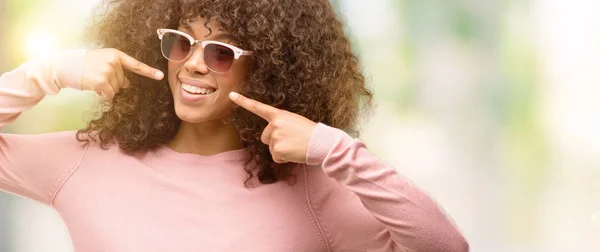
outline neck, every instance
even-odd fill
[[[235,150],[244,148],[243,147],[237,131],[232,125],[227,125],[218,120],[194,124],[183,121],[176,135],[167,145],[168,147],[177,152],[186,153],[192,153],[207,156],[217,154],[223,152]]]

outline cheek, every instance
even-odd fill
[[[229,71],[231,72],[220,74],[215,76],[220,88],[232,91],[238,89],[238,88],[243,81],[244,81],[245,75],[240,75],[238,72],[234,71]]]
[[[175,62],[169,61],[168,60],[167,71],[169,74],[169,76],[174,76],[177,71],[183,66],[183,64],[179,62]]]
[[[175,62],[169,61],[168,64],[167,68],[168,80],[170,86],[173,87],[177,81],[177,73],[182,66],[183,66],[182,63]]]

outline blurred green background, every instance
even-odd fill
[[[377,105],[375,112],[364,124],[362,138],[373,152],[430,193],[455,220],[470,242],[472,251],[599,251],[600,244],[600,98],[600,1],[580,0],[337,0],[332,2],[345,22],[356,53],[361,59],[369,85],[375,93]],[[84,48],[82,36],[96,0],[0,0],[0,72],[10,71],[30,58],[53,49]],[[0,251],[69,251],[71,247],[67,232],[56,213],[38,204],[6,194],[0,194]],[[77,129],[83,127],[98,100],[93,93],[64,90],[58,95],[47,97],[36,107],[25,113],[14,123],[0,131],[15,133],[35,133]]]

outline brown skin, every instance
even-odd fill
[[[276,163],[281,164],[290,162],[295,163],[306,163],[307,157],[307,153],[311,137],[317,124],[302,116],[288,111],[278,109],[243,96],[236,93],[232,92],[229,97],[237,104],[242,107],[266,120],[268,124],[261,134],[261,142],[268,145],[272,158]]]
[[[249,154],[248,164],[254,160],[256,165],[247,165],[243,168],[249,174],[247,182],[255,175],[263,185],[290,178],[292,168],[299,157],[288,159],[271,153],[272,146],[262,142],[263,132],[270,122],[247,110],[235,106],[227,96],[230,91],[237,91],[246,97],[298,117],[280,117],[288,120],[305,119],[309,122],[321,122],[357,136],[357,122],[362,108],[366,111],[370,109],[372,93],[367,89],[356,58],[352,53],[341,23],[337,18],[328,0],[237,0],[159,1],[129,0],[110,5],[113,9],[91,30],[92,40],[108,48],[115,48],[167,74],[164,79],[158,80],[140,76],[127,69],[124,73],[129,83],[129,88],[122,88],[113,99],[106,101],[98,118],[90,122],[87,128],[79,131],[78,138],[82,141],[99,141],[103,147],[115,143],[126,152],[146,151],[166,145],[177,151],[206,155],[245,147]],[[253,56],[235,62],[230,73],[223,75],[204,71],[200,48],[186,63],[172,64],[162,57],[156,32],[157,28],[179,29],[203,41],[206,32],[231,34],[233,41],[225,41],[246,50],[255,51]],[[214,106],[182,104],[175,89],[177,75],[184,75],[218,86],[219,95],[209,102]],[[211,22],[198,25],[198,16]]]
[[[176,135],[167,145],[172,149],[179,152],[194,153],[202,155],[211,155],[226,151],[244,148],[236,129],[233,125],[224,124],[223,121],[231,118],[231,113],[234,103],[228,98],[228,94],[233,91],[238,91],[241,84],[247,76],[248,66],[248,57],[243,56],[234,62],[230,70],[225,73],[216,73],[209,70],[204,62],[202,46],[197,45],[193,53],[187,60],[180,62],[168,61],[168,79],[171,92],[173,96],[176,115],[182,120],[181,125]],[[179,30],[191,35],[197,40],[214,40],[238,46],[227,38],[229,34],[222,29],[219,24],[213,21],[207,23],[206,19],[198,18],[189,22],[189,27],[179,26]],[[212,87],[217,88],[215,92],[199,102],[190,104],[181,98],[181,79],[190,79],[203,82]]]

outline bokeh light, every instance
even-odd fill
[[[29,33],[27,38],[26,48],[22,48],[25,50],[25,54],[27,59],[32,59],[38,57],[48,57],[53,51],[57,49],[56,47],[55,40],[51,34],[45,31],[41,30],[34,30]]]

